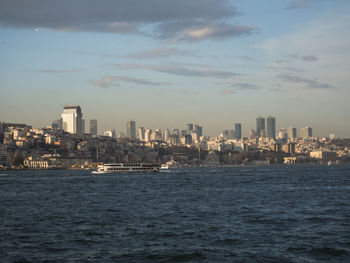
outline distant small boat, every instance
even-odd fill
[[[169,169],[169,165],[167,164],[162,164],[159,169],[162,170],[168,170]]]
[[[112,163],[108,164],[98,165],[97,170],[92,172],[94,174],[118,173],[142,172],[159,172],[160,168],[158,164],[142,163]]]

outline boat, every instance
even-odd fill
[[[108,163],[110,164],[105,164],[97,166],[97,170],[92,172],[94,174],[118,173],[142,172],[159,172],[160,168],[158,164],[144,163]]]

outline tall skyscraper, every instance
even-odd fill
[[[93,119],[91,120],[90,121],[90,134],[93,136],[97,136],[98,132],[97,124],[97,120]]]
[[[287,130],[288,139],[289,138],[296,138],[297,136],[297,132],[296,128],[292,127],[289,127]]]
[[[312,137],[312,128],[310,127],[305,127],[301,129],[300,132],[300,137],[306,138],[308,137]]]
[[[130,138],[136,138],[136,122],[134,121],[128,121],[127,123],[127,127],[126,136]]]
[[[259,137],[261,137],[261,131],[264,130],[265,130],[265,118],[264,118],[260,116],[256,119],[256,135]]]
[[[80,106],[70,106],[66,105],[68,106],[64,106],[63,112],[61,116],[62,118],[62,127],[64,131],[74,134],[82,134],[83,132],[83,122],[82,118],[83,114],[82,114]]]
[[[195,125],[195,130],[197,134],[198,138],[199,137],[203,136],[203,128],[201,126],[197,125]]]
[[[193,125],[194,124],[190,123],[186,125],[187,134],[190,135],[192,134],[193,129]]]
[[[145,131],[146,131],[144,127],[140,127],[139,126],[138,131],[139,140],[144,141],[145,139]]]
[[[242,135],[241,123],[235,123],[235,137],[239,139],[243,136]]]
[[[276,122],[275,117],[270,116],[267,118],[266,125],[267,123],[266,136],[270,138],[274,138],[275,140],[276,136]]]

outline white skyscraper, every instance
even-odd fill
[[[62,127],[64,131],[74,134],[82,134],[83,132],[83,125],[82,114],[80,106],[64,106],[63,112],[61,116],[62,118]]]

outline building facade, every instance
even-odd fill
[[[262,131],[265,131],[265,118],[264,118],[260,116],[256,119],[256,136],[261,137]]]
[[[266,136],[270,138],[276,138],[276,122],[275,117],[269,116],[267,119],[267,125],[266,132]]]
[[[62,118],[62,126],[63,130],[72,134],[83,134],[83,121],[82,117],[83,115],[80,106],[64,106],[64,108],[61,116]]]
[[[91,120],[90,121],[90,134],[94,136],[97,136],[98,133],[97,120],[93,119]]]
[[[128,121],[127,123],[127,127],[126,136],[130,138],[136,138],[136,122],[134,121]]]

